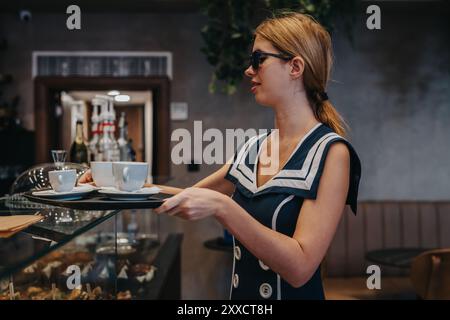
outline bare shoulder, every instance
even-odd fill
[[[337,141],[332,143],[329,149],[325,162],[323,174],[318,190],[318,196],[330,193],[334,193],[337,190],[343,190],[347,191],[350,169],[350,153],[346,144],[341,141]]]
[[[331,162],[333,167],[338,166],[340,167],[345,166],[349,166],[350,162],[350,154],[349,150],[347,146],[344,142],[340,141],[336,142],[332,143],[329,149],[326,161],[326,166],[329,166],[329,162],[330,164]]]
[[[346,193],[340,195],[345,196],[345,202],[350,205],[352,212],[356,214],[358,197],[358,191],[361,175],[361,162],[355,150],[348,140],[338,139],[333,141],[331,145],[329,145],[328,153],[325,158],[325,162],[322,175],[321,182],[318,187],[318,196],[321,188],[326,189],[328,193],[337,191]]]

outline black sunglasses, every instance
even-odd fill
[[[289,55],[284,54],[280,54],[264,52],[257,50],[253,52],[252,53],[250,57],[250,62],[252,67],[255,71],[259,69],[260,64],[269,56],[274,57],[287,61],[291,60],[293,57]]]

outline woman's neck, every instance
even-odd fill
[[[282,140],[295,139],[306,134],[312,128],[320,122],[314,117],[314,115],[307,99],[303,96],[290,103],[289,102],[278,105],[275,109],[275,129],[278,129],[279,137]]]

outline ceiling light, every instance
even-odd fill
[[[126,102],[130,101],[130,96],[128,95],[116,95],[114,98],[115,101],[118,102]]]

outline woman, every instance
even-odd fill
[[[245,73],[251,79],[253,92],[258,103],[273,108],[276,132],[258,136],[248,141],[235,155],[233,163],[224,165],[221,169],[190,188],[184,189],[162,186],[164,192],[176,194],[155,211],[160,214],[166,214],[192,220],[213,216],[234,235],[234,258],[231,291],[231,299],[324,299],[320,272],[320,264],[326,253],[342,216],[345,204],[350,204],[355,214],[361,168],[358,157],[351,145],[344,138],[344,122],[328,100],[325,90],[329,78],[332,61],[331,39],[325,29],[310,17],[297,13],[286,13],[266,20],[256,29],[251,64]],[[276,143],[280,145],[278,157],[272,157],[266,164],[258,160]],[[267,173],[269,167],[278,169],[271,174]]]

